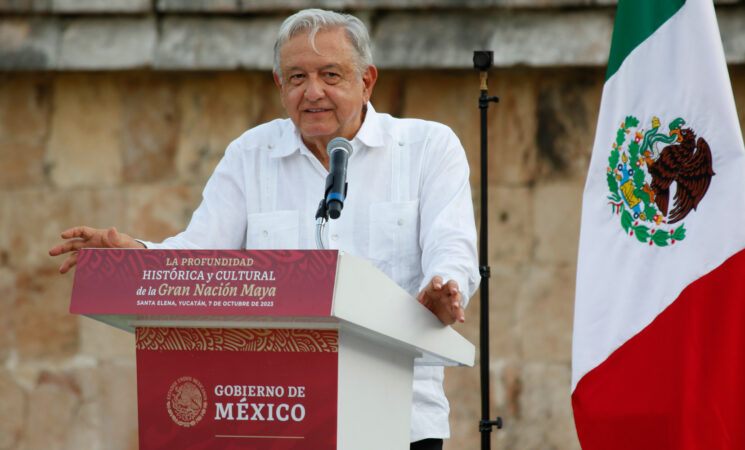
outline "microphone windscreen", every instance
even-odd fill
[[[330,156],[334,149],[341,148],[347,151],[348,155],[351,156],[353,149],[350,141],[342,137],[338,137],[333,139],[328,143],[327,148],[327,152]]]

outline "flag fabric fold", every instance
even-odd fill
[[[745,323],[745,152],[712,0],[619,0],[607,73],[591,162],[584,193],[578,261],[572,358],[572,399],[578,436],[583,449],[702,449],[745,448]]]

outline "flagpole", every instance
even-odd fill
[[[481,450],[489,450],[491,433],[495,425],[499,430],[502,426],[502,419],[498,416],[495,421],[490,419],[489,355],[489,298],[488,281],[490,277],[490,268],[488,264],[488,238],[487,157],[487,113],[490,102],[499,102],[498,96],[488,96],[487,79],[489,70],[493,62],[493,51],[474,51],[473,59],[474,67],[480,71],[480,95],[478,101],[480,113],[481,150],[480,163],[480,227],[479,268],[481,277],[480,288],[480,365],[481,387],[481,403],[482,415],[479,425],[481,436]]]

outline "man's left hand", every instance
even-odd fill
[[[435,276],[416,297],[418,301],[429,309],[446,325],[450,325],[456,321],[465,322],[465,317],[462,302],[462,295],[459,290],[457,282],[451,279],[445,284],[440,276]]]

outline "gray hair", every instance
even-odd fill
[[[357,67],[359,76],[373,63],[369,33],[361,20],[354,16],[321,9],[304,9],[287,18],[280,27],[277,39],[274,46],[274,53],[273,72],[281,79],[280,51],[282,46],[289,40],[296,35],[309,31],[309,38],[313,49],[317,52],[314,40],[317,32],[337,27],[343,27],[349,40],[357,54]]]

